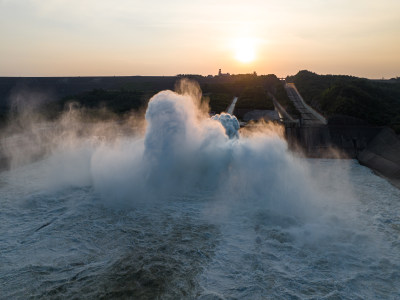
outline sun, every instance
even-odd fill
[[[249,63],[255,60],[255,44],[253,40],[248,38],[242,38],[236,40],[234,45],[235,57],[239,62],[245,63]]]

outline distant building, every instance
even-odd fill
[[[218,76],[222,77],[226,76],[230,76],[230,73],[223,73],[222,74],[221,69],[219,69]]]

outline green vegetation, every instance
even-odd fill
[[[203,93],[204,102],[209,100],[210,111],[216,113],[220,113],[226,110],[235,96],[239,97],[236,107],[240,109],[250,110],[257,109],[274,110],[272,99],[268,96],[268,92],[276,93],[275,91],[283,88],[281,83],[275,75],[266,75],[258,76],[255,74],[242,74],[223,77],[205,77],[197,75],[193,75],[177,76],[176,81],[181,77],[192,79],[198,82]],[[82,107],[93,111],[98,108],[103,108],[117,115],[121,115],[132,110],[144,109],[148,101],[153,95],[162,90],[168,88],[172,89],[170,82],[159,82],[156,77],[150,80],[138,82],[134,81],[125,83],[118,89],[109,90],[103,89],[95,89],[62,98],[60,101],[50,104],[46,104],[46,110],[53,116],[62,111],[68,103],[72,102],[77,103]],[[290,101],[286,104],[290,105]]]
[[[212,76],[190,75],[190,74],[166,77],[162,76],[89,77],[9,78],[0,78],[0,124],[6,124],[9,117],[10,107],[8,100],[16,86],[24,86],[25,90],[41,91],[45,94],[50,90],[50,95],[39,107],[35,107],[35,111],[51,119],[57,118],[71,103],[80,108],[89,119],[101,119],[118,116],[122,116],[131,111],[144,110],[150,98],[158,92],[167,89],[174,90],[176,82],[183,78],[192,79],[198,83],[203,93],[203,100],[209,102],[210,110],[216,114],[226,110],[235,96],[239,97],[237,107],[247,110],[258,109],[273,109],[272,103],[268,96],[269,92],[274,94],[281,83],[275,75],[258,75],[254,73],[225,76]]]
[[[106,118],[114,114],[122,115],[132,110],[138,110],[146,104],[150,96],[146,97],[146,94],[142,91],[123,89],[117,90],[111,90],[95,89],[91,91],[85,92],[75,95],[65,97],[58,101],[45,104],[42,110],[49,118],[56,118],[60,112],[62,112],[71,102],[85,109],[87,114],[94,119],[99,118]]]
[[[287,80],[295,83],[306,102],[328,117],[335,115],[345,115],[365,120],[369,123],[375,125],[384,125],[392,127],[398,133],[400,133],[400,79],[394,79],[386,81],[380,80],[371,80],[349,76],[337,75],[320,75],[307,71],[301,71],[294,76],[286,78]]]
[[[226,110],[226,109],[231,103],[233,99],[233,96],[229,93],[209,93],[202,96],[210,98],[209,99],[210,112],[219,113],[220,113]]]
[[[210,79],[195,78],[199,82],[204,95],[210,97],[210,110],[216,113],[219,113],[226,110],[235,96],[239,97],[236,108],[241,109],[274,109],[272,101],[268,96],[267,92],[274,92],[276,84],[280,84],[279,79],[274,75],[266,75],[258,76],[255,74],[241,74],[222,77],[217,77]]]
[[[236,108],[239,109],[243,108],[247,109],[274,110],[274,106],[271,98],[267,94],[266,90],[261,86],[251,86],[244,89],[239,96],[238,103],[237,101]]]
[[[121,116],[130,111],[135,110],[145,109],[148,101],[153,95],[162,90],[169,89],[173,90],[176,82],[181,78],[188,78],[198,82],[203,93],[203,97],[204,101],[209,101],[210,110],[216,113],[220,113],[226,110],[235,96],[241,97],[238,106],[250,109],[273,109],[272,101],[267,97],[267,91],[274,92],[275,86],[279,81],[275,75],[266,75],[258,76],[255,74],[243,74],[239,75],[207,77],[197,75],[189,75],[173,77],[144,77],[122,78],[122,82],[118,84],[119,78],[100,78],[105,88],[89,88],[95,81],[88,78],[75,78],[74,84],[80,84],[79,89],[83,85],[88,87],[88,91],[79,91],[63,97],[59,101],[45,103],[40,109],[48,118],[56,118],[71,102],[85,109],[85,113],[90,115],[94,118],[106,118],[105,111],[111,112],[107,115],[117,115]],[[61,88],[73,90],[74,87],[70,87],[64,84]]]
[[[198,82],[203,93],[203,101],[209,101],[210,111],[220,113],[226,110],[235,96],[239,97],[236,107],[236,113],[244,113],[249,110],[258,109],[274,109],[269,93],[273,94],[283,107],[295,118],[299,117],[298,112],[288,97],[281,81],[274,75],[241,74],[228,76],[214,76],[186,75],[171,77],[155,77],[147,76],[125,77],[39,78],[25,79],[33,90],[53,90],[56,95],[60,95],[59,100],[53,102],[47,101],[39,108],[40,112],[51,118],[57,117],[71,102],[85,109],[85,114],[98,119],[106,118],[110,116],[123,116],[132,110],[136,111],[145,109],[148,101],[153,95],[162,90],[169,89],[173,90],[177,81],[182,77],[191,79]],[[323,76],[307,71],[300,71],[297,75],[287,78],[288,81],[293,81],[306,101],[313,107],[329,118],[335,115],[345,115],[361,119],[376,125],[389,125],[400,134],[400,79],[384,80],[369,80],[350,76],[328,75]],[[20,79],[16,78],[0,80],[3,84],[0,110],[0,124],[6,124],[8,118],[10,107],[7,101],[11,91]]]

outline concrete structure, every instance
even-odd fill
[[[372,169],[378,173],[386,177],[395,185],[400,188],[400,140],[393,130],[388,128],[384,128],[377,134],[363,151],[359,154],[358,158],[360,163]]]
[[[362,121],[357,119],[345,116],[335,116],[328,121],[323,116],[307,105],[302,97],[293,83],[286,83],[285,88],[289,97],[299,112],[301,116],[300,122],[296,123],[286,117],[285,127],[286,137],[291,148],[300,148],[308,157],[332,157],[357,158],[359,153],[365,149],[370,141],[378,134],[382,127],[369,125]]]
[[[332,124],[324,125],[323,124],[317,125],[300,126],[300,124],[285,122],[285,134],[290,148],[294,150],[301,150],[306,156],[311,157],[349,158],[357,158],[359,154],[365,149],[372,140],[383,128],[379,126],[373,126],[366,124],[357,124],[345,123],[339,124],[332,122]]]
[[[285,122],[285,134],[290,148],[294,150],[300,150],[308,157],[349,158],[356,158],[362,164],[370,168],[379,174],[387,178],[395,185],[400,188],[400,139],[390,128],[377,126],[371,126],[362,121],[351,117],[341,116],[337,116],[332,118],[328,121],[305,103],[303,99],[293,84],[286,84],[285,87],[289,97],[301,114],[301,122],[297,123],[291,122]]]
[[[232,102],[228,108],[227,109],[227,113],[233,115],[236,103],[237,103],[238,97],[234,97],[233,101]]]
[[[268,92],[269,95],[272,99],[275,109],[279,115],[281,121],[284,122],[288,122],[297,123],[300,121],[296,119],[293,119],[292,117],[282,106],[272,93]]]
[[[301,119],[300,121],[302,125],[326,125],[327,121],[324,117],[308,105],[307,105],[295,86],[294,83],[286,83],[285,88],[289,98],[294,104],[296,108],[301,114]]]

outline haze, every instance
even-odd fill
[[[384,0],[380,1],[364,0],[347,1],[343,0],[229,1],[188,1],[174,0],[166,1],[154,0],[142,1],[120,0],[113,1],[95,0],[0,0],[0,76],[63,76],[138,75],[215,74],[220,67],[223,72],[238,73],[247,73],[255,71],[260,74],[272,73],[283,76],[305,69],[324,74],[347,74],[370,78],[389,78],[399,76],[400,64],[400,0]],[[238,41],[251,41],[252,45],[248,51],[253,59],[238,59]]]

